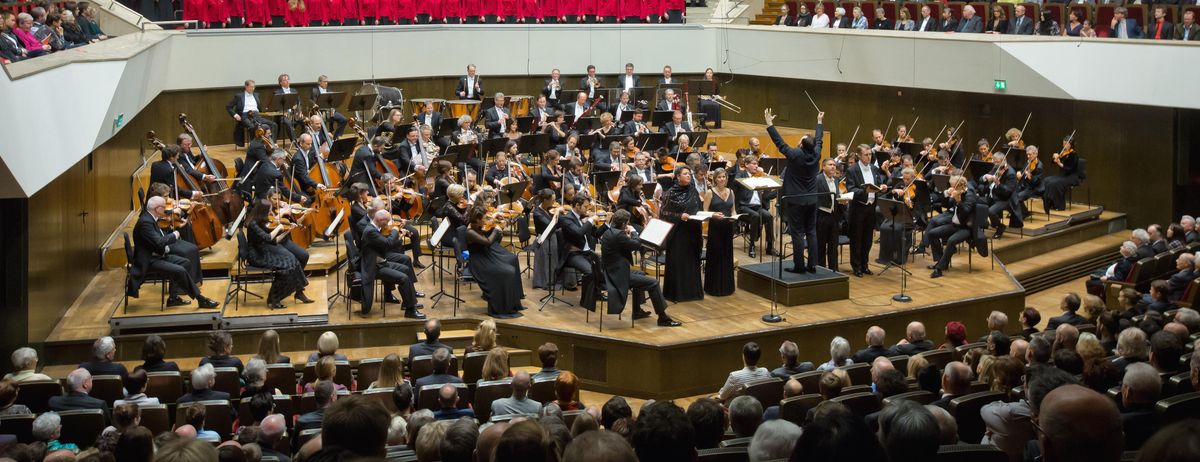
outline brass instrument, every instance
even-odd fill
[[[594,76],[590,76],[587,78],[587,82],[590,87],[596,88],[600,86],[598,77]]]
[[[729,101],[720,95],[700,95],[697,97],[701,100],[712,101],[725,108],[739,114],[742,112],[741,107]]]

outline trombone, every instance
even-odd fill
[[[699,98],[702,100],[712,101],[725,108],[739,114],[742,112],[742,109],[738,106],[719,95],[699,95]]]

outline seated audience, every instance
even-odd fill
[[[1121,405],[1120,422],[1124,429],[1125,443],[1124,450],[1137,450],[1157,429],[1157,414],[1155,410],[1155,404],[1161,397],[1162,382],[1157,371],[1147,363],[1134,363],[1127,367],[1121,384]]]
[[[535,414],[541,409],[541,403],[533,400],[528,397],[528,393],[532,384],[530,375],[524,371],[520,371],[513,378],[511,384],[513,392],[510,397],[497,399],[492,402],[491,411],[491,416],[515,414]]]
[[[756,398],[745,395],[734,398],[729,405],[729,417],[730,427],[736,438],[752,437],[758,426],[762,423],[764,406]]]
[[[25,405],[15,404],[19,391],[19,387],[17,382],[7,379],[3,379],[0,383],[0,416],[25,415],[31,415],[32,413]]]
[[[89,395],[93,385],[92,376],[86,369],[78,368],[68,374],[65,385],[66,395],[51,397],[48,404],[52,411],[62,411],[88,409],[103,409],[107,417],[107,405],[104,401]]]
[[[477,327],[474,334],[471,345],[466,348],[466,353],[481,351],[489,351],[497,346],[497,329],[494,319],[484,319]]]
[[[305,384],[304,389],[305,393],[313,392],[316,383],[327,382],[334,383],[335,391],[344,391],[348,389],[345,385],[339,384],[333,382],[337,372],[337,362],[332,355],[322,357],[316,362],[315,369],[316,381]]]
[[[1121,420],[1117,407],[1113,401],[1101,394],[1078,385],[1064,385],[1049,392],[1042,401],[1037,416],[1040,429],[1037,433],[1042,459],[1048,461],[1075,461],[1116,462],[1122,458],[1122,439],[1113,436],[1122,434]]]
[[[887,356],[907,355],[912,356],[918,353],[934,349],[934,345],[930,340],[926,339],[926,332],[924,324],[915,321],[908,324],[905,338],[900,340],[889,352]]]
[[[496,348],[489,351],[482,368],[481,378],[477,384],[488,381],[501,380],[511,376],[511,372],[509,368],[509,357],[507,351],[502,348]]]
[[[830,360],[817,367],[817,370],[824,371],[828,371],[838,367],[848,366],[853,363],[849,358],[850,352],[850,348],[849,343],[846,339],[836,335],[830,343]]]
[[[38,355],[35,349],[28,347],[22,347],[15,350],[11,356],[11,361],[15,372],[4,375],[4,380],[11,380],[17,383],[32,381],[40,381],[53,380],[48,376],[37,372]]]
[[[557,376],[554,389],[555,389],[556,400],[553,403],[559,406],[561,410],[566,411],[580,410],[585,406],[575,399],[579,392],[579,383],[576,375],[569,371],[563,371]]]
[[[889,352],[888,348],[884,346],[886,332],[882,327],[876,326],[871,326],[867,331],[865,339],[868,346],[855,353],[851,358],[852,363],[871,363],[878,357],[882,356],[887,357]]]
[[[321,428],[325,412],[330,405],[338,400],[333,383],[329,381],[318,382],[313,392],[314,399],[317,406],[316,410],[300,415],[297,419],[295,424],[297,433],[307,429]]]
[[[1180,356],[1184,353],[1184,344],[1177,334],[1164,330],[1153,334],[1150,339],[1150,347],[1149,362],[1159,373],[1173,373],[1178,372]]]
[[[1019,334],[1027,340],[1040,331],[1035,327],[1040,323],[1041,317],[1040,312],[1035,308],[1031,307],[1027,307],[1021,312],[1020,321],[1022,329]]]
[[[275,330],[271,329],[264,332],[260,337],[259,346],[257,352],[253,357],[263,360],[268,364],[290,364],[291,360],[289,357],[280,353],[280,342],[278,333]]]
[[[802,384],[797,379],[789,379],[784,383],[783,392],[783,399],[789,398],[802,395],[804,392]],[[763,416],[764,421],[777,419],[780,418],[781,407],[781,403],[764,403],[765,408]],[[903,384],[904,380],[901,375],[900,380]]]
[[[451,350],[444,348],[440,348],[432,353],[432,374],[424,377],[418,378],[414,384],[414,388],[419,394],[419,390],[428,385],[438,385],[446,383],[463,383],[461,379],[457,376],[449,373],[451,361]]]
[[[381,458],[386,454],[386,441],[389,416],[386,409],[377,401],[358,395],[339,400],[330,405],[321,428],[321,439],[322,451],[331,447],[339,448],[351,452],[346,459]]]
[[[539,347],[537,353],[542,369],[532,376],[534,380],[554,378],[560,374],[560,370],[556,367],[559,349],[554,343],[547,342]]]
[[[211,364],[205,364],[198,367],[191,372],[190,381],[192,391],[180,397],[176,402],[180,404],[189,403],[195,401],[222,400],[229,400],[231,396],[227,392],[212,390],[215,383],[216,374],[214,368]]]
[[[148,373],[153,372],[180,372],[178,365],[172,361],[165,361],[166,353],[166,345],[164,340],[158,335],[150,335],[145,339],[142,349],[142,354],[143,364],[139,367],[143,369]]]
[[[448,383],[441,386],[438,395],[438,401],[439,409],[433,413],[436,420],[453,420],[464,417],[473,418],[474,414],[471,409],[463,408],[459,407],[459,396],[457,387]]]
[[[800,427],[793,423],[785,420],[773,420],[762,424],[756,430],[748,447],[749,460],[753,462],[761,462],[786,459],[790,456],[802,431]]]
[[[937,420],[922,404],[909,400],[901,400],[886,407],[879,414],[879,438],[891,461],[924,461],[936,459],[941,435],[941,430]]]
[[[1059,316],[1050,318],[1046,327],[1046,331],[1052,331],[1062,324],[1069,324],[1077,326],[1088,323],[1086,319],[1076,313],[1079,309],[1081,305],[1081,299],[1077,293],[1067,293],[1060,302],[1060,309],[1063,313]]]
[[[694,460],[696,456],[695,435],[684,411],[672,402],[662,402],[643,409],[635,422],[632,437],[632,442],[639,461],[679,461]]]
[[[397,386],[404,381],[403,372],[403,367],[399,356],[394,353],[390,353],[380,362],[380,366],[377,379],[369,385],[368,390],[375,389],[392,388]]]
[[[728,427],[728,417],[724,408],[716,401],[710,398],[702,398],[693,402],[686,411],[686,415],[693,429],[697,450],[716,448],[724,438],[725,433]]]
[[[430,319],[425,322],[424,329],[425,340],[417,343],[409,347],[408,363],[411,364],[413,359],[418,356],[432,355],[437,349],[442,348],[453,351],[453,348],[448,345],[441,343],[439,340],[441,332],[441,322],[435,319]]]
[[[79,453],[79,449],[74,443],[63,443],[59,441],[62,431],[62,427],[61,418],[58,413],[52,411],[43,413],[37,416],[32,425],[32,434],[36,441],[45,443],[47,454],[61,450],[66,450],[75,453]]]
[[[945,327],[945,342],[939,346],[939,349],[952,349],[968,344],[965,325],[957,321],[949,321]]]
[[[764,368],[756,366],[761,355],[761,351],[757,342],[748,342],[743,346],[742,357],[744,368],[731,372],[724,384],[718,393],[714,398],[721,402],[726,402],[734,396],[735,392],[739,391],[744,383],[757,379],[770,377],[770,373]]]
[[[261,449],[262,456],[275,457],[282,462],[290,462],[290,457],[276,450],[276,446],[281,440],[286,433],[286,422],[284,416],[277,414],[271,414],[264,418],[259,426],[259,445]]]
[[[406,381],[402,381],[393,390],[392,399],[393,404],[397,410],[392,416],[389,427],[388,435],[388,445],[397,445],[404,444],[406,441],[408,419],[413,412],[413,404],[414,398],[411,384]]]
[[[148,397],[145,393],[148,383],[148,377],[146,371],[140,368],[135,368],[126,378],[123,384],[125,389],[126,398],[114,401],[114,407],[129,403],[136,404],[140,406],[153,405],[159,404],[158,398],[154,397]]]
[[[198,402],[194,402],[185,407],[185,418],[184,423],[192,426],[196,431],[196,437],[200,439],[214,441],[221,441],[221,436],[215,431],[205,429],[206,413],[206,409],[204,405]]]
[[[795,342],[789,341],[784,341],[781,345],[779,350],[783,364],[778,368],[771,371],[771,376],[786,379],[793,375],[814,370],[813,364],[807,361],[801,362],[799,359],[799,351],[798,346]]]
[[[1134,327],[1130,327],[1121,331],[1119,335],[1115,352],[1118,357],[1112,361],[1118,368],[1123,377],[1125,369],[1129,364],[1148,361],[1149,355],[1149,345],[1145,332],[1138,328]]]
[[[948,409],[949,411],[950,401],[954,398],[968,394],[971,381],[971,372],[968,366],[962,362],[956,361],[948,363],[942,374],[942,396],[930,404]]]
[[[309,355],[307,362],[312,363],[318,362],[322,358],[328,356],[333,356],[336,361],[347,361],[347,356],[336,353],[339,346],[339,341],[337,335],[329,330],[320,335],[318,339],[318,350]]]
[[[116,347],[115,342],[112,337],[106,336],[97,339],[93,344],[92,352],[94,357],[89,361],[84,362],[79,365],[80,368],[87,369],[90,374],[94,376],[101,375],[117,375],[123,379],[128,375],[128,371],[123,364],[112,362],[116,352]]]
[[[209,355],[201,359],[200,365],[210,364],[214,367],[231,367],[236,369],[239,375],[243,372],[244,367],[242,361],[238,358],[232,355],[233,344],[231,335],[226,331],[215,331],[210,333],[207,345],[209,351]]]

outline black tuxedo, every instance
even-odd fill
[[[455,89],[455,96],[459,98],[465,99],[482,100],[482,95],[485,91],[478,76],[474,76],[474,87],[478,87],[478,91],[476,91],[468,85],[468,76],[461,76],[459,79]],[[472,96],[467,94],[471,92],[475,92]]]
[[[848,221],[850,245],[850,259],[851,265],[855,272],[867,270],[869,255],[873,242],[876,204],[867,191],[867,185],[862,163],[856,163],[848,168],[845,179],[847,190],[853,194],[853,199],[849,205]],[[872,184],[879,185],[886,184],[887,177],[877,165],[867,164],[872,176]]]
[[[600,259],[606,275],[608,294],[608,314],[618,314],[623,312],[626,300],[632,290],[635,312],[639,310],[648,295],[654,307],[656,314],[661,318],[665,316],[666,303],[657,280],[640,271],[632,271],[631,267],[634,261],[633,252],[642,248],[636,234],[629,236],[619,229],[609,228],[601,237],[601,244],[604,249]]]
[[[249,128],[251,135],[253,136],[255,125],[265,125],[270,128],[273,135],[277,133],[277,126],[274,122],[263,117],[257,114],[248,114],[245,110],[246,104],[244,91],[238,91],[226,105],[226,110],[230,117],[238,115],[242,117],[241,123],[235,123],[233,135],[236,145],[241,146],[245,144],[246,140],[243,132],[243,128]],[[265,102],[254,93],[253,95],[257,103],[258,111],[261,112],[265,106]]]
[[[346,184],[359,183],[367,184],[372,195],[376,195],[376,188],[373,179],[378,175],[374,168],[376,155],[372,149],[367,145],[363,145],[355,152],[349,174],[346,178]]]
[[[622,90],[626,89],[627,80],[632,79],[632,87],[640,87],[640,76],[635,74],[631,76],[623,74],[617,79],[618,87],[622,89]]]
[[[571,102],[564,105],[563,109],[565,117],[565,122],[573,122],[575,119],[575,113],[578,106],[579,108],[579,103],[575,102]],[[591,106],[590,102],[585,102],[582,106],[582,110],[580,111],[586,112]]]
[[[935,32],[939,30],[939,21],[935,18],[929,16],[925,29],[921,30],[922,22],[925,18],[918,18],[913,22],[915,22],[914,29],[915,31],[930,32]]]
[[[254,197],[257,199],[266,198],[269,191],[273,188],[277,188],[282,197],[286,198],[290,201],[300,202],[302,194],[296,191],[293,191],[283,184],[284,175],[274,163],[270,162],[266,162],[260,164],[254,173]]]
[[[332,123],[327,123],[327,128],[332,129],[332,135],[335,139],[341,136],[348,121],[345,116],[337,112],[335,110],[329,118]],[[317,99],[321,95],[319,86],[312,88],[310,92],[310,98],[312,102],[316,103]],[[332,124],[332,128],[328,126]]]
[[[1017,202],[1021,203],[1030,198],[1034,197],[1038,197],[1042,195],[1044,189],[1042,183],[1044,168],[1040,160],[1031,172],[1026,176],[1019,180],[1017,196]]]
[[[293,184],[299,184],[301,191],[313,191],[317,186],[317,182],[312,179],[308,173],[311,168],[318,165],[317,156],[319,155],[315,143],[312,148],[306,152],[298,150],[293,156],[291,164],[289,165],[288,172],[293,178]]]
[[[838,241],[840,234],[840,223],[845,212],[845,206],[837,202],[833,195],[825,194],[817,196],[817,223],[816,227],[817,239],[817,263],[826,267],[831,270],[837,271],[838,265]],[[832,178],[834,184],[831,190],[824,174],[816,176],[816,193],[838,193],[837,178]]]
[[[540,123],[542,115],[545,114],[545,121],[549,123],[554,121],[554,109],[548,105],[545,109],[534,106],[530,109],[529,116],[534,118],[533,126],[535,131],[541,128],[537,125]]]
[[[390,294],[394,286],[399,285],[403,305],[407,312],[416,305],[416,297],[414,285],[416,277],[412,270],[412,260],[400,252],[401,242],[398,238],[398,232],[394,231],[385,237],[368,217],[362,225],[362,238],[359,244],[360,258],[360,269],[362,281],[362,313],[371,312],[374,293],[374,282],[377,277],[385,282],[385,293]]]
[[[97,361],[96,360],[80,363],[79,367],[87,370],[92,376],[105,375],[115,375],[121,377],[122,381],[126,379],[128,375],[128,371],[123,364],[109,361]]]
[[[580,305],[586,308],[595,308],[596,284],[593,277],[593,261],[597,260],[594,251],[596,247],[596,230],[593,224],[589,222],[583,222],[573,212],[569,211],[560,215],[558,226],[562,233],[561,248],[561,255],[565,256],[563,267],[569,267],[574,269],[582,276]]]
[[[812,149],[805,149],[800,145],[790,147],[779,134],[775,126],[768,126],[767,131],[776,147],[785,155],[787,162],[783,175],[783,195],[788,198],[782,200],[786,210],[794,251],[793,256],[794,268],[799,269],[805,267],[815,271],[818,242],[816,230],[817,210],[817,197],[811,194],[816,192],[823,133],[823,124],[818,123]],[[806,266],[801,244],[807,248],[809,262]]]
[[[515,123],[508,109],[497,106],[488,109],[484,114],[485,127],[489,130],[489,139],[495,139],[505,136],[504,127],[500,123],[501,118],[500,114],[502,113],[508,116],[507,126]]]
[[[1000,219],[1000,213],[1007,209],[1010,213],[1010,225],[1015,228],[1019,228],[1023,226],[1021,214],[1022,209],[1017,192],[1019,187],[1015,172],[1012,168],[1006,167],[1004,173],[996,183],[984,182],[981,176],[977,181],[981,202],[988,206],[989,220],[992,226],[998,228],[1002,225]],[[990,175],[996,175],[998,169],[994,167]]]
[[[432,135],[436,137],[443,120],[443,115],[439,112],[435,111],[427,114],[423,112],[418,115],[417,120],[420,125],[429,125],[432,130]]]
[[[677,140],[679,134],[686,132],[691,132],[692,128],[685,119],[679,126],[676,126],[674,122],[666,122],[660,129],[660,133],[667,133],[669,136],[669,144],[674,145]]]
[[[161,159],[151,164],[150,183],[161,183],[171,187],[171,196],[176,198],[191,199],[194,191],[187,182],[178,182],[176,175],[176,165]],[[192,183],[201,188],[203,175],[196,171],[186,163],[179,164],[185,174],[195,179]],[[176,197],[176,190],[178,194]]]
[[[621,134],[636,137],[639,127],[639,123],[641,127],[645,127],[645,132],[650,134],[649,130],[644,121],[642,122],[636,122],[632,120],[622,125]]]
[[[136,224],[133,232],[134,254],[127,293],[135,297],[149,270],[165,275],[171,282],[171,294],[185,293],[194,298],[200,297],[200,291],[195,282],[201,280],[199,253],[195,245],[178,239],[173,233],[159,228],[158,224],[148,211],[143,211]]]
[[[974,228],[973,221],[978,198],[974,191],[968,189],[962,194],[960,202],[956,202],[952,198],[948,198],[950,221],[933,229],[928,232],[932,247],[933,258],[937,261],[936,268],[942,270],[947,269],[956,250],[957,244],[971,238]],[[953,223],[956,218],[958,223]]]

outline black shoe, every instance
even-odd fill
[[[937,265],[935,264],[931,264],[926,266],[927,269],[931,269],[932,270],[937,269]]]
[[[794,266],[792,267],[784,268],[784,271],[791,273],[800,274],[804,274],[806,271],[804,267],[798,267]]]
[[[942,270],[935,268],[930,275],[930,278],[933,279],[938,278],[943,276]]]
[[[817,269],[815,266],[811,266],[806,268],[806,271],[813,274],[817,273]]]
[[[413,263],[413,267],[417,269],[422,269],[426,268],[426,265],[422,263],[418,260],[414,260]]]
[[[635,321],[649,317],[652,314],[649,312],[638,308],[634,310],[633,318]]]
[[[777,252],[772,245],[768,245],[764,253],[768,256],[775,256],[779,254]]]
[[[181,306],[185,306],[190,304],[190,302],[178,296],[172,296],[167,299],[166,306],[168,307]]]
[[[385,296],[384,301],[386,303],[394,303],[396,304],[401,303],[401,300],[394,296],[394,295],[390,293]]]
[[[427,317],[417,309],[421,306],[420,305],[409,308],[405,310],[404,317],[406,318],[423,320]]]
[[[310,299],[301,291],[300,291],[295,294],[295,299],[299,302],[305,304],[309,304],[314,302],[314,300]]]
[[[280,302],[276,301],[277,302],[269,302],[267,306],[271,309],[281,309],[286,308],[286,306]]]
[[[999,225],[995,233],[992,237],[994,239],[1000,239],[1002,236],[1005,230],[1006,229],[1004,225]]]
[[[426,297],[426,294],[422,292],[415,292],[415,297],[418,298],[422,298]]]
[[[756,247],[754,244],[750,244],[748,251],[748,254],[749,258],[756,258],[757,254],[756,253]]]
[[[854,276],[861,278],[864,276],[863,272],[858,270],[854,270],[854,273],[853,271]]]
[[[668,327],[677,327],[682,325],[682,323],[678,321],[672,319],[668,317],[660,317],[657,322],[657,326]]]
[[[863,274],[868,275],[873,275],[874,273],[868,268],[863,268],[862,271]]]
[[[220,303],[216,301],[203,296],[200,296],[197,300],[198,304],[200,308],[207,309],[216,308],[220,306]]]
[[[564,290],[570,292],[574,292],[579,290],[577,285],[573,287],[565,287]]]

